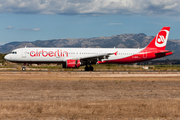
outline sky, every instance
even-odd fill
[[[24,41],[47,40],[53,39],[74,38],[86,38],[106,36],[111,36],[119,34],[132,33],[144,33],[149,36],[155,36],[159,32],[162,27],[166,26],[170,26],[171,28],[169,39],[180,39],[179,32],[180,34],[180,0],[0,0],[0,45],[16,41]]]

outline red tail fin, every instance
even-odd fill
[[[161,30],[149,44],[145,49],[153,49],[151,48],[155,49],[153,48],[160,50],[165,50],[167,42],[168,37],[169,35],[170,27],[163,27]]]

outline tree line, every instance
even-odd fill
[[[4,56],[7,54],[1,54],[0,52],[0,63],[4,63],[5,59],[4,61]]]

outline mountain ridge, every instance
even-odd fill
[[[103,36],[99,37],[87,38],[70,38],[60,39],[42,40],[38,40],[30,42],[28,41],[19,42],[17,41],[11,42],[0,46],[0,53],[7,53],[14,49],[19,48],[26,47],[24,46],[31,47],[71,47],[90,48],[88,47],[95,48],[115,48],[113,47],[120,48],[143,48],[147,46],[154,37],[155,36],[147,36],[146,34],[142,33],[137,34],[131,33],[129,34],[122,34],[114,35],[109,37]],[[165,58],[172,59],[180,59],[180,56],[177,54],[180,53],[180,40],[168,40],[166,49],[169,50],[175,51],[174,54]]]

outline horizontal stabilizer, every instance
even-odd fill
[[[164,51],[160,51],[154,54],[157,54],[155,55],[160,54],[164,54],[169,53],[173,53],[173,51],[165,50]]]

